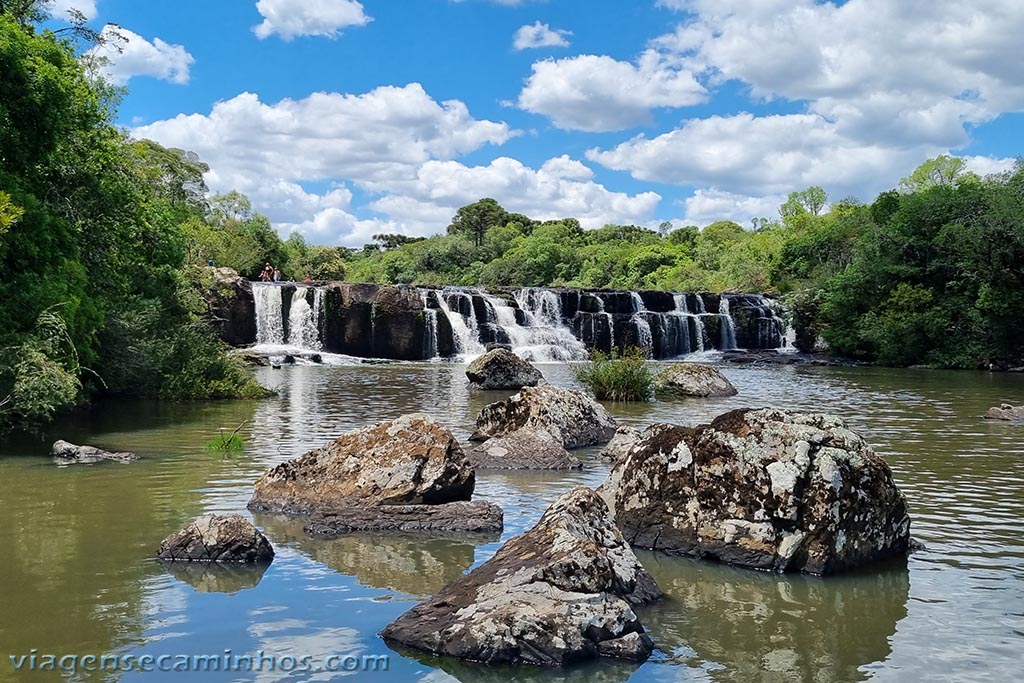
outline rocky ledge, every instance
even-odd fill
[[[822,414],[808,414],[769,409],[742,409],[722,415],[708,425],[691,428],[669,425],[646,432],[614,466],[600,492],[612,503],[615,520],[625,537],[635,546],[674,553],[697,556],[759,569],[823,574],[841,571],[883,558],[906,554],[910,548],[910,522],[904,497],[895,484],[888,465],[838,417]]]
[[[373,532],[377,531],[396,532],[428,531],[478,533],[500,532],[503,528],[503,513],[500,507],[484,501],[470,501],[435,505],[392,505],[367,508],[343,508],[315,515],[305,527],[305,532],[317,536],[333,536],[356,532]]]
[[[534,528],[506,542],[489,561],[452,583],[387,626],[382,634],[386,641],[432,653],[492,664],[523,664],[559,666],[603,656],[643,661],[652,653],[653,644],[633,609],[661,598],[660,590],[611,522],[607,506],[593,490],[579,486],[555,501]]]
[[[126,452],[113,452],[86,445],[79,446],[59,439],[53,445],[51,449],[51,455],[58,464],[90,464],[108,461],[126,463],[140,459],[137,454]]]
[[[178,562],[208,562],[253,564],[258,563],[269,563],[274,558],[274,552],[267,538],[249,521],[238,515],[219,516],[211,514],[195,519],[182,529],[164,539],[158,548],[157,555],[162,560]]]

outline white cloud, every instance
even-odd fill
[[[62,19],[69,19],[71,14],[71,9],[79,12],[88,20],[95,19],[98,13],[97,8],[97,0],[54,0],[50,6],[50,11],[54,17]]]
[[[654,50],[647,50],[635,64],[616,60],[608,56],[584,55],[557,60],[540,61],[533,65],[533,72],[519,96],[518,106],[524,110],[549,116],[558,128],[596,132],[620,130],[646,123],[651,119],[651,109],[659,107],[678,107],[696,104],[706,99],[706,91],[689,70]]]
[[[973,172],[983,177],[988,175],[1001,173],[1013,169],[1017,160],[1013,158],[997,158],[982,156],[965,156],[966,170]]]
[[[691,224],[703,227],[718,220],[731,220],[745,227],[749,227],[751,219],[765,217],[778,218],[778,208],[786,199],[786,195],[773,195],[756,197],[730,193],[713,188],[696,190],[694,194],[683,202],[684,210],[683,224]]]
[[[101,30],[107,44],[96,46],[89,51],[89,56],[104,58],[105,64],[100,68],[105,77],[112,82],[121,85],[134,76],[149,76],[178,84],[187,84],[190,77],[190,68],[195,59],[183,46],[169,44],[156,36],[151,43],[141,36],[125,28],[108,24]]]
[[[533,24],[520,27],[515,33],[513,43],[514,49],[519,50],[547,47],[569,47],[569,42],[566,37],[573,34],[567,30],[551,29],[549,25],[537,21]]]
[[[365,12],[362,4],[356,0],[259,0],[256,5],[256,9],[264,19],[262,23],[254,27],[254,32],[258,38],[263,39],[275,34],[288,41],[301,36],[316,36],[336,38],[344,28],[351,26],[364,26],[373,20]]]
[[[267,214],[283,234],[299,229],[315,241],[360,245],[381,231],[421,235],[442,231],[458,208],[486,196],[495,197],[509,209],[540,218],[575,216],[587,227],[618,221],[636,222],[650,217],[661,198],[653,191],[636,195],[610,191],[594,181],[592,169],[566,155],[550,159],[537,170],[504,156],[482,166],[467,166],[454,159],[488,144],[500,145],[517,133],[504,123],[473,119],[462,101],[436,102],[416,83],[402,88],[387,86],[359,95],[318,92],[304,99],[265,104],[248,92],[216,105],[208,115],[184,115],[133,129],[133,135],[197,152],[212,168],[206,180],[215,193],[235,189],[250,195],[256,210]],[[374,198],[367,207],[353,207],[352,185]],[[332,188],[322,195],[306,190],[302,184],[328,182]],[[367,209],[384,215],[380,218],[359,218]]]

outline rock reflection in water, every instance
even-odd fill
[[[161,562],[162,566],[177,579],[190,585],[199,593],[222,593],[233,594],[240,591],[254,588],[259,584],[270,565],[269,563],[250,565],[231,565],[206,562]]]
[[[660,649],[670,660],[706,669],[713,680],[730,682],[765,681],[861,681],[870,677],[863,667],[884,661],[891,655],[891,639],[900,620],[906,617],[910,583],[906,559],[877,564],[863,570],[825,578],[793,575],[783,576],[640,551],[636,554],[667,595],[667,600],[644,611],[640,616]]]
[[[433,669],[429,674],[418,680],[418,683],[514,683],[518,682],[541,683],[625,683],[641,668],[639,663],[603,658],[595,661],[572,666],[547,668],[527,666],[512,667],[504,666],[489,666],[455,659],[429,655],[425,652],[396,647],[395,651]]]
[[[476,546],[497,541],[499,534],[423,535],[401,534],[350,534],[328,539],[311,537],[302,530],[308,518],[256,514],[255,519],[275,545],[287,543],[342,574],[353,576],[363,585],[405,593],[418,598],[426,597],[460,576],[473,564]]]

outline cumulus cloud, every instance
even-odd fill
[[[276,34],[286,41],[302,36],[316,36],[336,38],[344,28],[351,26],[364,26],[373,20],[365,12],[362,4],[356,0],[259,0],[256,5],[256,9],[264,19],[262,23],[254,27],[253,31],[259,39],[264,39]]]
[[[589,150],[587,158],[641,179],[695,186],[705,190],[692,198],[692,211],[700,213],[712,195],[718,202],[778,194],[813,184],[825,186],[834,197],[852,194],[869,200],[875,192],[890,187],[926,158],[970,145],[969,126],[988,122],[1002,113],[1024,110],[1024,77],[1012,55],[1024,25],[1024,5],[1014,0],[983,0],[979,4],[948,0],[850,0],[842,4],[812,0],[658,0],[660,6],[689,13],[673,32],[652,40],[649,48],[670,56],[711,89],[731,81],[741,83],[754,101],[789,101],[801,105],[801,113],[757,116],[747,113],[686,120],[674,130],[653,137],[639,136],[607,150]],[[968,164],[984,171],[1005,168],[1007,160],[977,158]]]
[[[750,226],[751,219],[765,217],[774,218],[778,216],[778,208],[786,199],[786,195],[750,196],[731,193],[713,188],[696,190],[692,196],[684,200],[684,224],[691,224],[703,227],[718,220],[730,220],[746,227]]]
[[[635,221],[649,217],[661,198],[655,193],[630,194],[613,192],[593,180],[593,170],[566,155],[547,160],[538,170],[503,156],[483,166],[467,166],[455,159],[489,144],[500,145],[518,133],[504,123],[474,119],[461,101],[435,102],[418,83],[402,88],[387,86],[362,94],[315,93],[304,99],[267,104],[249,92],[215,105],[209,114],[182,115],[133,129],[134,136],[197,152],[212,167],[206,181],[215,193],[237,188],[250,196],[256,209],[268,215],[283,234],[297,229],[316,241],[359,245],[379,231],[421,235],[442,231],[458,208],[488,195],[510,208],[541,218],[575,216],[591,227],[611,221]],[[373,199],[367,206],[353,206],[353,186]],[[307,189],[311,183],[328,184],[331,189],[321,194]],[[383,217],[360,217],[369,210]]]
[[[562,59],[536,62],[518,100],[518,106],[527,111],[548,116],[558,128],[595,132],[620,130],[647,123],[651,117],[651,109],[659,107],[679,107],[696,104],[705,100],[707,92],[690,71],[655,50],[646,50],[635,63],[619,61],[607,56],[583,55]]]
[[[187,84],[190,77],[190,68],[194,61],[193,56],[181,45],[170,44],[155,36],[152,42],[125,28],[107,24],[101,32],[106,42],[93,48],[88,53],[91,58],[101,60],[100,71],[107,79],[116,84],[123,85],[134,76],[148,76],[178,84]]]
[[[514,35],[513,44],[514,49],[519,50],[547,47],[566,47],[570,45],[566,37],[572,35],[572,32],[567,30],[551,29],[549,25],[537,21],[533,24],[520,27]]]
[[[50,11],[54,17],[62,19],[70,19],[72,10],[80,13],[88,20],[96,19],[97,13],[97,0],[54,0],[50,6]]]

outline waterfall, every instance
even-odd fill
[[[284,345],[283,309],[281,287],[273,284],[257,284],[253,283],[252,288],[254,298],[257,330],[256,341],[258,345]]]
[[[706,312],[705,304],[701,294],[699,293],[694,293],[696,307],[697,309],[696,314],[705,314]]]
[[[704,340],[705,334],[705,326],[703,321],[698,314],[692,317],[694,323],[696,342],[697,347],[695,351],[700,353],[705,351],[705,344]],[[699,294],[698,296],[698,301],[700,301]]]
[[[577,339],[563,321],[560,295],[550,290],[525,288],[518,291],[514,297],[525,318],[526,325],[520,325],[510,304],[499,297],[485,295],[486,300],[490,302],[496,312],[498,323],[508,337],[516,353],[527,360],[535,362],[561,362],[587,358],[586,346]]]
[[[632,304],[632,320],[637,330],[637,346],[642,349],[652,349],[653,345],[653,335],[649,321],[643,316],[646,311],[646,307],[640,295],[636,292],[630,292]]]
[[[689,313],[686,300],[686,294],[678,293],[673,295],[675,305],[675,309],[677,313],[687,314]]]
[[[446,288],[437,294],[437,298],[441,311],[449,321],[453,332],[453,338],[456,354],[460,356],[465,360],[480,355],[485,351],[479,340],[477,321],[473,311],[471,298],[464,292]],[[459,311],[453,311],[450,306],[449,297],[457,301],[469,300],[469,315],[465,316]]]
[[[419,290],[424,309],[424,320],[426,329],[426,333],[424,339],[424,357],[428,359],[435,358],[438,354],[438,325],[437,310],[429,307],[428,298],[429,294],[427,290]]]
[[[320,321],[322,316],[324,297],[324,290],[319,288],[312,288],[314,300],[311,306],[308,300],[309,287],[297,287],[292,295],[289,318],[288,335],[288,344],[298,348],[318,351],[322,349],[320,329]]]
[[[736,343],[735,324],[731,316],[728,298],[723,294],[720,298],[719,313],[722,317],[721,326],[721,337],[720,346],[721,350],[731,350],[737,348]]]

